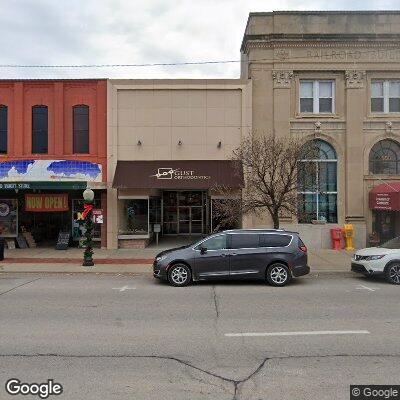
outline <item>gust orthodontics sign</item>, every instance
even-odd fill
[[[25,194],[25,211],[30,212],[60,212],[69,210],[68,201],[68,194]]]

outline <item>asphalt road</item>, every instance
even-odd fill
[[[27,399],[31,396],[9,396],[5,390],[5,382],[12,377],[25,382],[44,382],[51,378],[63,385],[63,395],[49,399],[99,400],[150,399],[176,400],[213,399],[269,399],[349,399],[349,384],[400,384],[400,314],[399,309],[400,287],[348,274],[343,276],[324,274],[302,278],[283,288],[275,288],[259,283],[202,283],[184,288],[174,288],[154,280],[150,275],[77,275],[0,274],[0,399]]]

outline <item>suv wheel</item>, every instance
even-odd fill
[[[389,283],[396,284],[400,284],[400,264],[390,264],[385,270],[385,275],[386,279]]]
[[[275,263],[268,267],[266,274],[266,278],[269,284],[273,286],[285,286],[290,281],[291,277],[290,273],[286,265],[281,263]]]
[[[184,264],[175,264],[169,269],[168,274],[168,280],[171,285],[176,286],[181,286],[179,287],[185,286],[189,284],[191,280],[191,272],[189,268],[189,267]]]

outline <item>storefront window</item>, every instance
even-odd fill
[[[14,237],[18,236],[18,199],[0,199],[0,236],[5,237]]]
[[[389,140],[383,140],[376,143],[371,150],[369,157],[369,162],[370,172],[373,174],[382,174],[395,175],[400,173],[400,145],[395,141],[387,139]]]
[[[154,224],[161,224],[161,198],[157,197],[151,197],[149,200],[149,217],[151,228],[152,232],[154,228]]]
[[[330,223],[337,223],[337,164],[336,153],[332,146],[326,142],[321,140],[314,140],[306,145],[303,158],[299,161],[298,168],[298,220],[302,223],[310,223],[314,220],[321,220]]]
[[[149,199],[123,199],[119,200],[119,235],[148,235],[149,231]]]

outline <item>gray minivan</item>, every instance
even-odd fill
[[[167,250],[156,255],[153,265],[154,277],[166,280],[173,286],[185,286],[194,281],[210,279],[262,279],[274,286],[283,286],[290,282],[291,278],[308,274],[311,270],[307,264],[307,248],[297,233],[283,230],[261,229],[239,229],[225,231],[211,235],[191,245]]]

